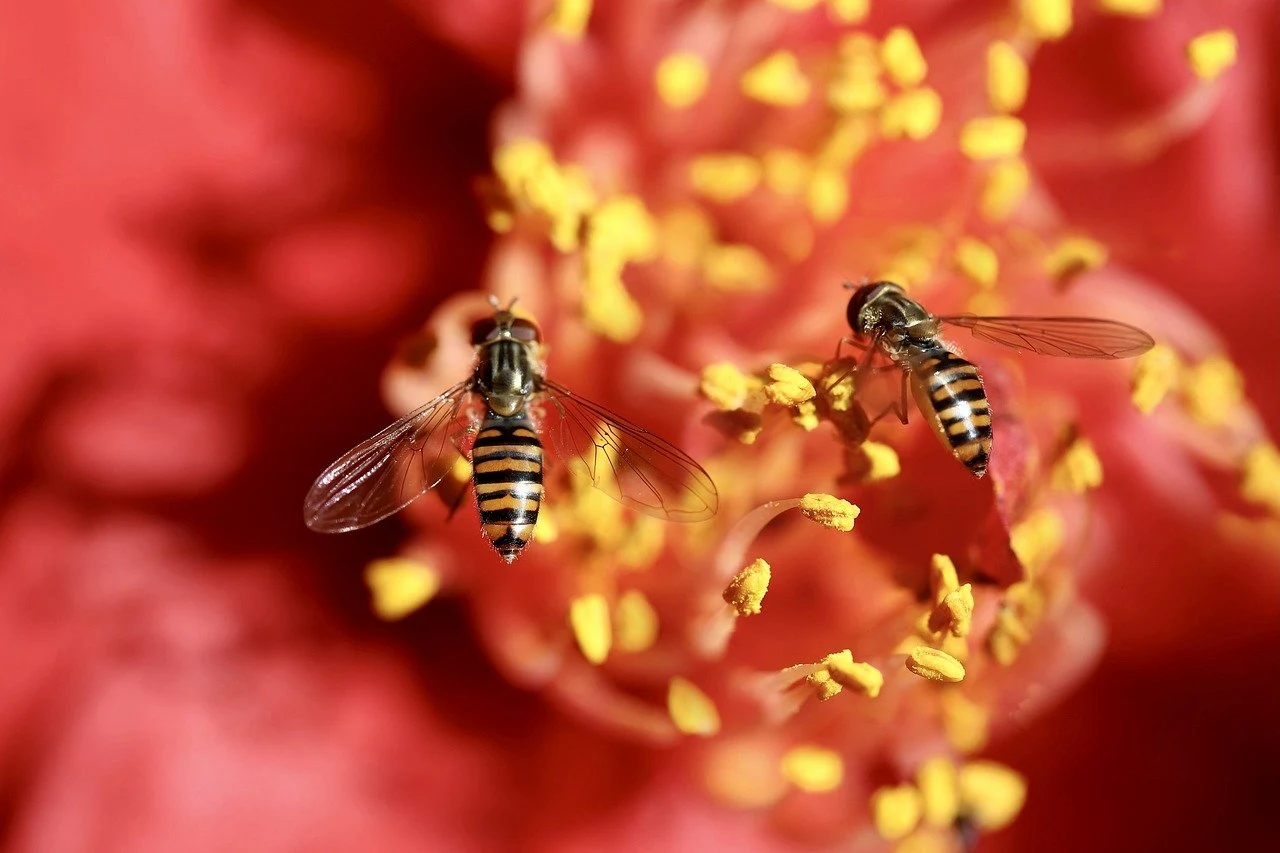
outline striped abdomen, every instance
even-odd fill
[[[992,444],[992,429],[990,411],[982,380],[976,367],[965,359],[941,347],[921,351],[911,364],[911,384],[913,395],[919,408],[944,446],[977,477],[983,477],[988,466]]]
[[[543,448],[527,413],[506,417],[490,412],[481,425],[472,449],[473,480],[483,532],[505,561],[512,562],[532,537],[543,495],[542,468]]]

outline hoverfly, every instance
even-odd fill
[[[342,456],[318,477],[304,501],[304,519],[312,530],[330,533],[353,531],[387,518],[439,484],[460,458],[469,459],[483,533],[504,560],[510,564],[530,541],[544,494],[542,434],[548,434],[566,467],[628,507],[659,518],[690,522],[712,517],[719,503],[715,485],[700,465],[673,445],[546,378],[540,355],[542,340],[537,324],[513,314],[514,301],[504,309],[491,297],[494,313],[473,323],[470,336],[477,355],[471,375]]]
[[[982,379],[976,366],[952,351],[940,335],[944,324],[968,328],[975,336],[1016,349],[1069,358],[1118,359],[1138,356],[1155,345],[1148,333],[1127,324],[1096,318],[950,315],[937,317],[893,283],[882,281],[863,285],[855,289],[847,308],[847,320],[856,338],[842,340],[864,350],[855,372],[863,376],[876,354],[887,358],[902,374],[901,396],[872,419],[872,423],[893,410],[904,425],[908,422],[907,389],[943,446],[977,478],[987,471],[992,445],[991,413]]]

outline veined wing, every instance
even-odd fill
[[[337,533],[365,527],[392,515],[438,484],[448,472],[459,455],[452,438],[465,427],[472,382],[468,378],[346,453],[322,473],[312,486],[304,502],[304,518],[308,527],[318,532]]]
[[[951,315],[937,317],[941,322],[970,329],[975,336],[1019,350],[1026,349],[1044,355],[1073,358],[1115,359],[1139,356],[1154,346],[1154,341],[1147,333],[1131,325],[1109,320],[1083,317],[1063,317]]]
[[[667,441],[555,383],[544,382],[546,395],[544,434],[549,436],[560,458],[575,475],[585,477],[607,494],[629,507],[655,517],[677,521],[692,522],[711,518],[718,508],[718,496],[714,483],[704,469],[690,457]]]

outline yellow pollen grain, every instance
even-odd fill
[[[842,757],[833,750],[810,745],[801,745],[793,748],[784,754],[780,762],[780,770],[783,776],[796,787],[808,793],[824,793],[837,789],[843,780],[844,768]]]
[[[971,583],[966,583],[947,594],[935,607],[929,618],[928,625],[929,630],[935,633],[948,630],[953,638],[965,638],[971,629],[973,612],[975,604]]]
[[[684,734],[708,737],[718,733],[721,724],[718,710],[710,698],[693,683],[679,677],[673,677],[669,683],[667,701],[669,715],[678,730]]]
[[[877,668],[868,663],[854,661],[850,650],[846,649],[826,656],[821,662],[830,676],[839,685],[864,694],[871,698],[878,697],[884,683],[884,676]]]
[[[922,140],[933,134],[940,124],[943,106],[941,97],[936,90],[929,87],[921,87],[902,92],[886,103],[880,114],[880,130],[887,139],[907,138],[913,140]]]
[[[810,83],[801,70],[796,55],[783,49],[772,54],[745,72],[741,79],[741,89],[746,96],[772,106],[788,107],[801,105],[808,99],[810,92]]]
[[[874,140],[876,135],[876,124],[872,118],[865,116],[849,116],[838,119],[831,131],[821,144],[817,156],[818,162],[826,166],[838,168],[848,168]]]
[[[973,237],[963,237],[958,241],[954,254],[954,261],[957,268],[966,278],[985,289],[995,286],[999,271],[999,262],[995,250],[988,244]]]
[[[1150,414],[1166,397],[1179,381],[1181,362],[1176,352],[1170,347],[1164,344],[1158,344],[1137,359],[1133,374],[1131,399],[1137,409],[1144,414]]]
[[[959,587],[958,575],[953,561],[949,556],[941,554],[932,554],[930,564],[930,584],[935,604],[940,604],[948,595]]]
[[[884,104],[888,96],[886,88],[881,80],[881,67],[873,58],[843,64],[829,84],[826,92],[828,104],[838,113],[846,115],[864,113],[877,109]]]
[[[795,406],[802,402],[810,400],[815,396],[816,392],[810,380],[797,370],[785,364],[775,363],[768,368],[767,373],[770,381],[764,386],[764,392],[769,401],[775,404],[785,406]]]
[[[611,197],[601,203],[589,218],[587,232],[587,248],[589,252],[596,252],[630,261],[647,261],[656,256],[658,249],[658,228],[655,220],[639,197],[631,194],[620,194]]]
[[[807,204],[815,221],[820,224],[830,224],[840,220],[849,203],[848,178],[839,168],[822,167],[814,171],[807,193]]]
[[[676,109],[685,109],[697,103],[705,94],[709,81],[709,69],[705,60],[694,52],[677,52],[664,57],[655,68],[654,77],[655,88],[662,101],[669,106]]]
[[[946,828],[952,827],[959,812],[958,770],[951,760],[943,756],[936,756],[925,761],[917,771],[916,782],[923,801],[923,822],[935,827]]]
[[[960,149],[965,156],[977,162],[1021,155],[1027,131],[1025,125],[1019,118],[1003,115],[975,118],[965,123],[960,132]]]
[[[722,411],[732,411],[742,408],[746,402],[750,392],[759,385],[759,380],[744,373],[731,363],[721,362],[709,365],[703,369],[699,389],[702,395]]]
[[[1013,664],[1022,648],[1030,641],[1030,632],[1019,616],[1010,608],[1004,607],[996,614],[996,622],[988,638],[988,648],[993,659],[1002,666],[1009,666]]]
[[[1053,467],[1051,475],[1051,482],[1054,487],[1077,494],[1082,494],[1101,485],[1103,481],[1103,471],[1101,463],[1091,443],[1086,438],[1076,438]]]
[[[1026,799],[1027,785],[1025,778],[1008,767],[992,761],[975,761],[966,764],[960,768],[958,781],[961,813],[971,819],[983,830],[992,831],[998,830],[1010,824],[1022,809]]]
[[[794,149],[770,149],[763,154],[761,159],[764,183],[772,191],[782,196],[790,197],[797,196],[806,189],[810,181],[811,169],[808,158],[804,153]]]
[[[1064,37],[1070,30],[1073,24],[1072,9],[1072,0],[1018,0],[1018,10],[1021,20],[1037,38],[1047,41],[1055,41]]]
[[[1273,513],[1280,515],[1280,452],[1275,445],[1268,442],[1256,445],[1246,453],[1242,466],[1241,495],[1248,502],[1265,506]]]
[[[796,406],[792,421],[807,432],[815,430],[822,423],[818,416],[816,404],[812,401],[805,401]]]
[[[1237,36],[1229,29],[1220,29],[1204,33],[1192,39],[1186,46],[1186,55],[1194,73],[1201,79],[1207,81],[1214,80],[1236,63],[1238,50]]]
[[[1026,163],[1020,157],[1001,161],[992,165],[986,173],[980,197],[980,207],[983,217],[989,221],[998,222],[1007,219],[1017,208],[1025,196],[1030,185],[1030,172]]]
[[[621,652],[639,652],[651,648],[658,636],[659,622],[656,610],[643,593],[638,590],[628,590],[620,596],[615,609],[613,621],[614,641]]]
[[[826,701],[841,693],[843,689],[842,685],[835,681],[830,672],[826,670],[821,670],[806,677],[806,682],[813,690],[816,697],[819,701]]]
[[[1012,113],[1018,111],[1024,105],[1028,90],[1029,76],[1028,66],[1020,53],[1010,43],[1003,41],[995,41],[988,46],[986,61],[987,78],[986,83],[988,101],[993,111],[1000,113]]]
[[[371,561],[364,570],[364,580],[371,593],[373,610],[378,617],[386,621],[398,620],[416,611],[430,601],[440,591],[441,577],[437,570],[417,560],[404,557],[393,557]]]
[[[799,508],[806,517],[827,527],[846,532],[851,531],[860,512],[859,507],[847,501],[827,494],[817,493],[809,493],[802,497]]]
[[[612,628],[608,601],[600,593],[591,593],[575,597],[570,602],[568,619],[571,630],[584,657],[592,664],[599,665],[607,659],[612,643]]]
[[[962,663],[951,655],[941,650],[921,645],[907,653],[906,668],[914,674],[926,679],[939,682],[954,683],[962,681],[965,676],[965,669]]]
[[[723,592],[722,597],[741,616],[757,615],[761,612],[763,598],[767,593],[771,576],[768,562],[758,557],[750,564],[737,573]]]
[[[604,270],[587,262],[583,287],[583,319],[587,327],[609,339],[619,342],[628,342],[638,335],[644,319],[639,305],[629,294],[616,271],[611,276]]]
[[[923,802],[919,791],[909,783],[897,786],[880,788],[873,793],[870,804],[873,824],[882,838],[891,841],[901,840],[914,831],[919,824],[923,813]]]
[[[860,23],[866,19],[870,12],[870,0],[828,0],[828,6],[831,17],[838,22],[848,24]]]
[[[759,185],[762,175],[762,168],[759,161],[745,154],[726,153],[704,155],[694,159],[690,165],[690,181],[695,191],[714,201],[725,203],[742,198],[749,194]]]
[[[774,280],[774,271],[762,254],[752,246],[744,244],[713,244],[704,252],[702,273],[707,284],[720,290],[732,292],[757,291],[768,288]]]
[[[946,691],[941,694],[939,698],[944,730],[948,741],[956,750],[964,754],[969,754],[983,749],[988,741],[990,713],[984,706],[970,700],[959,691]]]
[[[592,0],[556,0],[555,4],[546,19],[546,26],[552,31],[571,39],[579,39],[585,32],[592,9]]]
[[[1042,508],[1034,511],[1013,526],[1010,531],[1010,546],[1025,569],[1032,574],[1045,566],[1058,552],[1065,541],[1066,532],[1064,520],[1057,512],[1049,508]]]
[[[892,80],[900,87],[907,88],[918,86],[926,77],[928,68],[927,63],[912,32],[904,27],[895,27],[888,32],[881,43],[879,55],[881,63]]]
[[[662,256],[667,264],[678,270],[696,270],[700,265],[706,250],[715,240],[715,226],[709,217],[698,206],[686,205],[668,211],[660,218],[659,231]]]
[[[1044,262],[1044,270],[1050,276],[1059,280],[1064,280],[1097,268],[1105,264],[1108,258],[1108,251],[1104,245],[1094,240],[1079,236],[1063,238],[1050,252]]]
[[[1113,14],[1134,17],[1152,17],[1162,10],[1163,0],[1097,0],[1097,6],[1101,11]]]
[[[860,446],[860,450],[868,464],[868,469],[862,476],[863,482],[878,482],[897,476],[901,470],[900,460],[895,450],[888,445],[879,442],[865,441]]]
[[[1185,406],[1194,419],[1207,426],[1221,426],[1231,421],[1243,399],[1243,376],[1229,359],[1223,356],[1212,356],[1184,371],[1181,390]]]

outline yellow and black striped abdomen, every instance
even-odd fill
[[[481,425],[472,448],[473,481],[483,532],[505,561],[512,562],[532,537],[543,495],[543,447],[527,414],[505,417],[490,413]]]
[[[986,392],[980,375],[974,364],[939,346],[922,352],[911,366],[911,383],[913,395],[920,410],[943,445],[978,478],[986,473],[992,447],[992,423]]]

